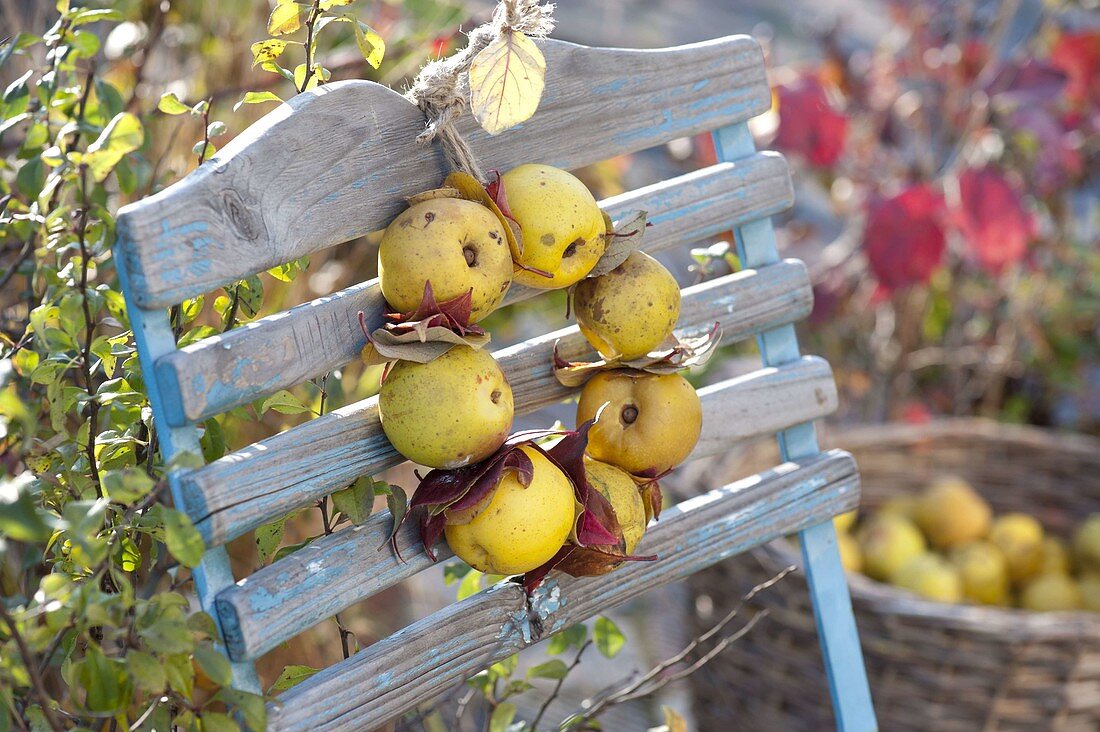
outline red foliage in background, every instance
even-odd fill
[[[927,184],[916,184],[889,198],[874,198],[869,203],[864,237],[866,254],[872,271],[885,288],[892,290],[919,283],[927,282],[942,261],[946,244],[945,233],[941,223],[943,208],[943,197]]]
[[[1078,33],[1069,33],[1061,35],[1051,52],[1051,63],[1066,73],[1069,80],[1067,96],[1070,102],[1079,105],[1089,101],[1095,103],[1100,100],[1100,31],[1094,30]]]
[[[1030,217],[1024,208],[1020,197],[1000,171],[990,168],[965,170],[959,177],[959,203],[953,217],[966,242],[968,255],[992,274],[1000,274],[1007,266],[1023,259],[1032,227]]]
[[[777,88],[778,106],[781,111],[779,127],[774,143],[778,148],[800,155],[815,167],[829,167],[836,164],[844,150],[848,127],[848,117],[833,106],[823,85],[814,77],[804,76],[787,85]]]

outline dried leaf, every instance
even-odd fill
[[[593,422],[589,420],[578,427],[577,431],[568,433],[544,453],[568,476],[574,485],[575,497],[581,508],[571,537],[575,543],[582,545],[612,545],[622,543],[622,530],[609,501],[589,484],[584,464],[584,455],[588,442],[588,435]]]
[[[400,334],[395,334],[385,329],[378,329],[371,334],[371,342],[363,349],[362,358],[367,365],[377,365],[396,360],[403,360],[421,363],[427,363],[442,355],[456,345],[466,345],[476,349],[484,348],[490,341],[489,334],[462,336],[443,326],[428,327],[423,332],[413,331]]]
[[[444,186],[419,193],[412,196],[406,197],[406,201],[410,207],[426,201],[447,198],[463,198],[458,189],[448,186]]]
[[[409,502],[405,491],[399,486],[390,484],[387,499],[387,505],[393,518],[393,522],[388,540],[392,547],[395,553],[400,559],[400,553],[397,547],[396,540],[397,534],[407,515],[409,508]]]
[[[498,176],[496,183],[496,193],[491,195],[486,187],[472,175],[459,171],[448,174],[443,185],[457,189],[463,199],[482,204],[491,210],[498,219],[504,229],[508,243],[514,259],[518,259],[522,253],[523,243],[521,229],[518,224],[511,216],[510,212],[506,215],[497,202],[498,199],[506,203],[506,199],[503,189],[503,185]]]
[[[608,229],[607,244],[604,253],[587,276],[587,279],[606,275],[625,261],[633,251],[639,248],[642,242],[646,226],[647,212],[643,211],[630,211],[619,222]]]
[[[587,362],[582,361],[572,362],[566,361],[558,355],[556,343],[553,358],[553,369],[555,377],[563,386],[574,388],[581,386],[598,373],[619,368],[628,368],[655,374],[668,374],[703,365],[709,361],[721,339],[719,325],[715,323],[713,329],[701,334],[683,338],[671,337],[658,349],[641,358],[626,360],[616,357]]]
[[[480,124],[491,135],[498,134],[530,118],[538,107],[544,88],[546,66],[544,56],[533,41],[521,32],[507,29],[472,59],[469,71],[469,81],[472,111]]]

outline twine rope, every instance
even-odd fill
[[[466,108],[470,94],[468,72],[473,58],[496,38],[508,32],[520,32],[528,36],[539,38],[548,36],[554,28],[553,3],[539,4],[541,0],[501,0],[494,10],[491,21],[479,26],[469,33],[467,47],[451,56],[430,62],[420,72],[405,96],[422,110],[427,120],[425,128],[416,138],[419,143],[428,144],[437,139],[441,142],[446,160],[453,170],[467,172],[482,182],[485,178],[479,164],[468,144],[458,132],[454,124]]]

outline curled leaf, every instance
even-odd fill
[[[443,302],[436,301],[429,281],[427,281],[420,305],[415,311],[403,314],[387,314],[386,317],[393,321],[368,333],[364,314],[360,312],[360,325],[369,342],[360,356],[369,366],[399,360],[426,363],[438,357],[456,345],[466,345],[476,349],[484,348],[491,338],[481,327],[470,323],[472,304],[472,289],[460,296]]]
[[[456,188],[448,186],[444,186],[416,194],[412,196],[406,197],[406,201],[410,207],[426,201],[447,198],[462,198],[461,194]]]
[[[647,211],[629,211],[617,224],[608,225],[607,242],[604,253],[586,277],[593,278],[606,275],[623,263],[631,253],[640,247],[647,224]]]
[[[555,377],[563,386],[574,388],[581,386],[598,373],[619,368],[629,368],[655,374],[670,374],[705,364],[713,354],[721,339],[719,324],[715,323],[710,330],[697,335],[680,338],[673,335],[658,349],[640,358],[628,360],[615,357],[593,361],[579,361],[571,362],[561,358],[555,345],[553,356],[553,370]]]
[[[492,193],[472,175],[457,170],[446,177],[443,185],[457,189],[463,199],[482,204],[491,210],[504,228],[507,240],[514,259],[519,257],[522,252],[523,244],[521,229],[508,210],[502,182],[498,173],[494,182],[489,184],[493,189]]]
[[[527,120],[535,113],[542,95],[545,81],[546,65],[543,55],[534,42],[522,32],[506,29],[473,58],[469,71],[469,81],[472,111],[481,126],[491,135],[495,135]]]

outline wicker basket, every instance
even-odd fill
[[[877,713],[882,730],[1100,730],[1100,615],[1085,612],[1039,614],[1020,610],[935,603],[854,574],[850,584]],[[824,442],[853,452],[863,476],[863,506],[872,508],[896,493],[914,492],[939,475],[960,474],[990,501],[996,512],[1025,511],[1036,516],[1050,532],[1066,537],[1087,514],[1100,511],[1100,440],[974,420],[953,420],[918,426],[902,425],[878,426],[832,433]],[[771,612],[753,631],[695,675],[699,730],[819,731],[834,725],[805,581],[796,573],[759,597],[757,605]],[[709,596],[717,616],[753,586],[800,559],[789,543],[779,541],[693,577],[695,593]],[[731,479],[776,458],[755,454],[725,463],[722,478]],[[707,629],[714,619],[695,618],[697,632]]]

